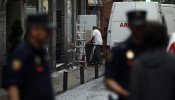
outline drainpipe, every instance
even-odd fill
[[[50,42],[49,49],[51,58],[50,56],[50,64],[52,71],[55,71],[56,69],[56,29],[54,29],[51,37]],[[56,0],[48,0],[49,6],[49,14],[50,18],[55,26],[56,24]]]

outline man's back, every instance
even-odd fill
[[[175,77],[175,66],[174,68],[175,62],[175,58],[171,56],[163,50],[154,50],[150,51],[149,51],[143,55],[143,56],[138,59],[133,67],[134,67],[132,72],[131,75],[131,100],[174,100],[173,95],[174,97]]]
[[[97,29],[96,28],[93,32],[94,39],[95,45],[102,45],[103,43],[101,32]]]

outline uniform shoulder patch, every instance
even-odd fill
[[[15,59],[12,61],[12,65],[11,65],[13,70],[16,71],[20,70],[22,65],[22,64],[21,60],[17,59]]]
[[[135,57],[135,53],[131,50],[128,50],[126,53],[126,58],[131,60],[132,59],[136,58]]]

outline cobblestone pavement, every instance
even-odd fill
[[[56,95],[56,100],[108,100],[108,98],[107,98],[109,93],[108,92],[105,88],[103,81],[103,78],[99,78],[99,79],[91,81],[90,82],[80,86],[74,89],[68,91],[64,93],[57,96]]]
[[[71,68],[68,72],[68,89],[71,89],[77,87],[79,84],[80,86],[80,73],[79,69],[72,69],[71,71]],[[55,72],[51,74],[53,82],[53,87],[56,93],[57,92],[62,92],[63,90],[63,71],[58,71],[60,72]],[[85,70],[84,72],[85,76],[85,83],[89,82],[89,81],[94,79],[95,75],[95,71],[94,66],[88,66]],[[7,100],[6,92],[1,89],[0,90],[0,100]],[[102,75],[104,73],[104,69],[106,69],[102,66],[100,67],[99,68],[99,75]],[[63,99],[58,99],[61,100]]]
[[[80,71],[78,70],[69,70],[68,73],[68,89],[71,89],[79,85],[80,85]],[[56,73],[52,73],[53,85],[54,90],[58,92],[59,91],[63,91],[63,72],[54,72]],[[95,70],[94,66],[90,66],[86,68],[84,72],[85,77],[84,75],[84,77],[85,83],[89,82],[89,81],[94,79],[95,77]],[[103,66],[99,67],[99,76],[103,75],[104,73],[105,67],[101,67]]]
[[[7,100],[6,94],[7,95],[6,91],[5,91],[1,89],[0,90],[0,100]]]

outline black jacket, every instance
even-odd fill
[[[167,51],[159,50],[150,50],[144,54],[138,59],[136,61],[133,67],[133,69],[131,73],[131,82],[130,86],[131,92],[130,100],[175,100],[174,96],[175,94],[175,57],[172,56],[167,53],[165,52]]]

